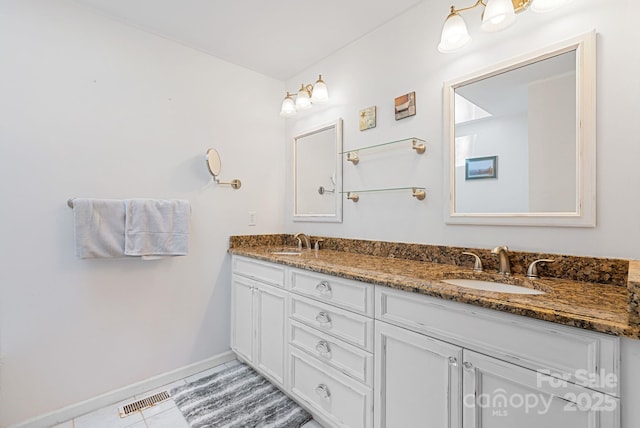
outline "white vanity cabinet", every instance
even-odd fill
[[[619,398],[619,338],[558,325],[383,287],[377,287],[376,292],[375,415],[376,428],[406,426],[482,428],[543,427],[618,428],[620,419]],[[439,406],[432,406],[434,400],[439,400]],[[409,389],[403,392],[401,384]]]
[[[617,337],[437,298],[244,257],[233,256],[232,294],[232,349],[243,359],[306,408],[327,428],[512,428],[555,427],[570,428],[620,428],[620,341]]]
[[[284,267],[248,259],[234,258],[234,266],[231,292],[232,315],[231,326],[231,347],[235,353],[283,389],[286,383],[286,360],[285,356],[286,346],[286,311],[288,294],[284,289]]]
[[[373,306],[374,289],[373,285],[294,268],[289,268],[287,275],[287,286],[291,292],[289,313],[290,373],[290,391],[293,397],[301,401],[327,425],[343,428],[367,428],[373,426],[373,339],[374,335]]]

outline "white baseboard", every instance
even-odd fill
[[[9,428],[46,428],[72,419],[85,414],[127,399],[134,396],[176,381],[232,360],[236,359],[235,354],[230,350],[221,354],[147,379],[127,386],[57,410],[28,420],[13,426]]]

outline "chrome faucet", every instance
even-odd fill
[[[493,254],[497,254],[499,258],[500,267],[499,268],[499,273],[503,275],[507,276],[511,275],[511,268],[509,259],[508,254],[508,246],[497,246],[490,252]]]
[[[311,249],[311,245],[309,237],[306,234],[302,233],[297,233],[294,237],[298,242],[298,248],[300,251],[303,247],[302,241],[304,238],[304,243],[307,249]]]
[[[550,263],[556,261],[552,259],[539,259],[534,261],[529,265],[529,266],[527,270],[526,277],[530,279],[535,279],[539,278],[539,272],[538,274],[537,264],[545,262]]]

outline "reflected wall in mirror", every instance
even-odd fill
[[[571,40],[447,83],[444,88],[446,142],[450,145],[445,161],[449,205],[446,213],[447,223],[594,227],[595,223],[595,32]],[[499,158],[499,170],[490,179],[472,180],[464,174],[468,159],[494,157]]]
[[[317,127],[294,137],[293,142],[293,220],[298,221],[329,222],[342,222],[342,216],[342,160],[340,154],[342,150],[342,118],[332,123]]]

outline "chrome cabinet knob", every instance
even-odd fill
[[[454,366],[452,367],[457,367],[457,358],[453,356],[449,356],[451,357],[448,357],[448,361],[449,365]]]
[[[315,288],[319,293],[321,295],[330,295],[331,293],[331,287],[328,281],[321,281],[321,282],[317,284]]]
[[[315,349],[320,355],[331,358],[330,357],[331,352],[329,344],[325,341],[324,340],[320,340],[316,345]]]
[[[473,370],[474,367],[472,363],[464,361],[462,365],[465,370],[469,371]]]
[[[329,316],[326,312],[321,311],[315,316],[316,321],[322,324],[328,324],[332,321],[331,320]]]
[[[316,386],[315,391],[321,398],[326,399],[330,398],[331,395],[328,386],[324,384],[320,384]]]

